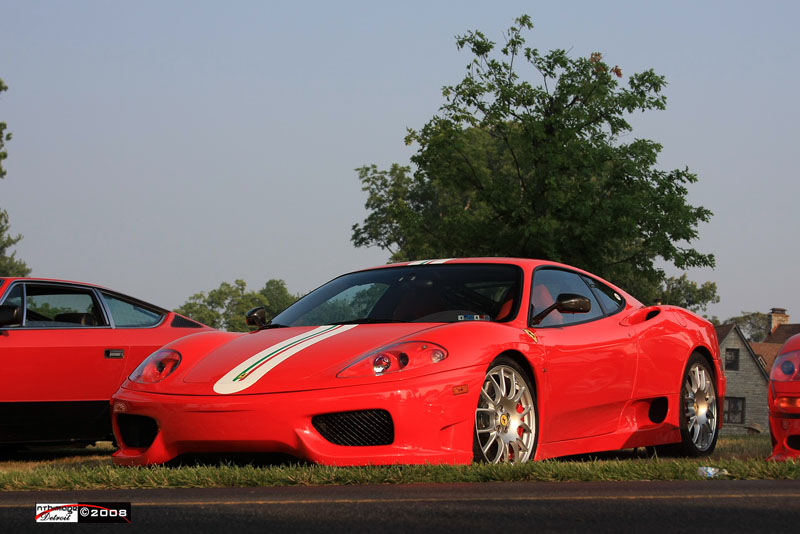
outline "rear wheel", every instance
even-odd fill
[[[678,453],[688,456],[702,456],[710,454],[714,449],[717,441],[719,424],[718,415],[718,402],[714,382],[714,378],[707,361],[703,356],[696,353],[689,358],[684,374],[680,395],[680,426],[682,442],[676,445]]]
[[[537,441],[537,414],[534,389],[526,374],[518,364],[508,357],[497,357],[489,367],[481,391],[475,414],[475,423],[473,449],[475,460],[492,463],[508,462],[521,463],[533,458]]]

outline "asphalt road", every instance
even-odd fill
[[[512,483],[297,487],[31,492],[0,492],[0,532],[49,532],[65,528],[34,523],[35,503],[62,503],[110,501],[132,501],[132,525],[80,525],[67,528],[97,532],[167,532],[171,534],[209,532],[240,534],[248,532],[322,532],[331,533],[388,532],[618,532],[696,532],[702,534],[717,532],[797,532],[800,528],[800,481],[738,481],[710,480],[691,482]]]

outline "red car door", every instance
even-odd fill
[[[550,306],[560,294],[577,294],[589,299],[592,307],[588,313],[564,314],[554,311],[537,325],[531,325],[546,353],[544,368],[544,393],[540,398],[549,399],[547,405],[542,407],[542,436],[549,441],[559,441],[601,435],[617,430],[622,410],[631,398],[636,371],[638,352],[632,329],[621,327],[616,316],[607,317],[594,294],[582,277],[576,273],[558,269],[539,269],[535,272],[532,298],[533,316]]]
[[[115,391],[122,379],[124,353],[128,347],[120,346],[97,297],[90,287],[27,283],[17,285],[12,291],[23,286],[26,294],[26,309],[23,327],[5,329],[2,339],[3,353],[3,371],[0,375],[0,391],[4,400],[18,402],[41,401],[78,401],[107,400]]]
[[[31,439],[56,440],[65,435],[82,437],[106,416],[108,401],[123,378],[125,346],[119,344],[96,293],[91,288],[75,285],[20,282],[10,288],[4,303],[24,302],[23,325],[3,329],[0,338],[0,366],[0,400],[3,404],[5,441],[13,441],[13,436],[31,435]]]

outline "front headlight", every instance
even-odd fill
[[[779,355],[775,360],[770,375],[770,380],[778,382],[800,381],[800,351],[794,351]]]
[[[772,387],[775,394],[772,408],[778,412],[793,414],[800,414],[800,395],[781,391],[788,387],[793,390],[794,386],[788,386],[781,387],[776,391],[776,387],[778,383],[794,382],[800,382],[800,351],[793,351],[779,355],[775,360],[770,375],[770,380],[776,384]]]
[[[134,382],[145,383],[155,383],[163,380],[173,372],[179,365],[181,361],[181,354],[173,349],[159,349],[143,361],[134,371],[128,379]]]
[[[409,369],[414,369],[437,363],[447,358],[448,354],[444,348],[436,344],[423,341],[409,341],[386,346],[366,354],[349,365],[336,375],[340,378],[352,378],[359,377],[380,376]]]

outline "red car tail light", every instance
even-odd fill
[[[770,376],[770,380],[778,382],[800,381],[800,351],[792,351],[778,356],[773,364]]]
[[[179,365],[181,361],[181,356],[179,352],[171,349],[160,349],[152,354],[139,365],[130,376],[128,380],[141,383],[154,383],[162,381],[173,372]]]
[[[447,358],[448,352],[442,347],[433,343],[421,341],[410,341],[387,346],[364,355],[338,373],[336,377],[343,378],[378,376],[437,363]]]

